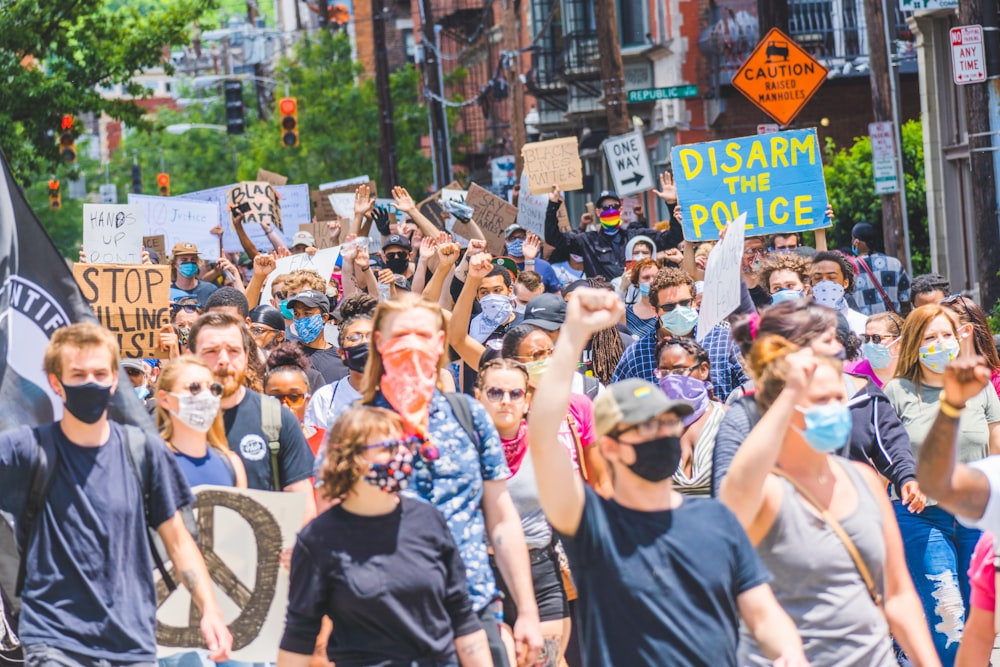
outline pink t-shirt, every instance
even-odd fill
[[[993,536],[990,532],[984,532],[975,548],[968,571],[971,589],[970,599],[972,606],[993,613],[995,609],[996,584],[995,579]]]
[[[568,415],[572,417],[581,445],[581,449],[585,449],[593,444],[595,440],[593,409],[593,403],[587,395],[583,394],[571,393],[569,402]],[[579,467],[578,455],[575,442],[567,420],[562,420],[556,438],[564,445],[569,453],[575,467]]]

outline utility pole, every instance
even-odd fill
[[[996,270],[996,258],[1000,256],[1000,231],[998,223],[996,180],[993,155],[998,149],[996,127],[991,128],[990,97],[996,99],[1000,73],[1000,56],[998,52],[997,15],[997,0],[963,0],[958,7],[960,25],[979,24],[983,26],[987,65],[987,82],[962,85],[965,95],[972,191],[976,254],[980,292],[978,301],[988,311],[1000,297],[1000,278]]]
[[[262,121],[267,118],[267,106],[266,94],[261,85],[261,80],[265,78],[264,65],[258,62],[253,66],[254,76],[254,89],[257,102],[258,120]],[[257,24],[258,8],[255,0],[247,0],[246,4],[247,8],[247,17],[251,32],[248,34],[247,39],[250,39],[249,34],[255,34],[257,30]]]
[[[624,77],[624,73],[619,40],[617,14],[615,0],[594,0],[594,15],[597,28],[598,48],[600,60],[600,68],[604,92],[604,98],[610,137],[625,134],[632,130],[630,117],[628,113]]]
[[[523,168],[522,149],[526,142],[526,133],[524,117],[524,92],[521,80],[519,44],[520,4],[519,0],[504,0],[503,13],[503,55],[510,102],[510,123],[512,148],[515,161],[515,173],[520,174]]]
[[[384,0],[371,0],[371,8],[375,64],[375,78],[379,118],[379,150],[381,165],[382,192],[389,193],[393,187],[399,184],[397,169],[397,157],[393,115],[394,111],[390,91],[389,69],[386,42]]]
[[[329,24],[329,5],[328,0],[318,0],[318,24],[321,30],[325,30]]]
[[[869,0],[864,3],[867,29],[870,73],[870,83],[874,120],[878,122],[888,121],[894,125],[894,141],[899,142],[898,120],[894,114],[894,106],[892,96],[893,86],[890,79],[891,75],[887,42],[884,0]],[[901,194],[905,188],[905,182],[901,177],[899,181],[900,193],[881,195],[883,227],[883,237],[886,254],[897,258],[906,266],[910,263],[906,251],[907,245],[902,198]],[[900,165],[897,165],[897,174],[901,175]]]
[[[451,182],[450,148],[447,136],[447,121],[443,101],[439,59],[437,53],[435,24],[432,4],[431,0],[419,0],[421,28],[422,71],[426,102],[428,109],[435,179],[435,190],[442,188]]]

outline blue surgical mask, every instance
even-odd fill
[[[771,304],[776,305],[783,302],[797,300],[803,298],[804,292],[800,290],[782,289],[782,290],[771,295]]]
[[[638,286],[639,293],[644,297],[648,297],[650,290],[650,283],[640,283]]]
[[[142,385],[134,388],[136,395],[140,400],[145,400],[150,395],[150,391],[148,385]]]
[[[813,406],[808,408],[796,408],[804,415],[805,427],[804,431],[800,431],[807,443],[815,450],[822,453],[832,453],[843,449],[848,441],[852,426],[852,422],[849,409],[845,403],[837,401],[826,404]]]
[[[515,239],[507,242],[507,251],[509,256],[514,257],[523,257],[523,247],[524,239]]]
[[[953,339],[948,339],[940,343],[934,343],[929,345],[921,346],[918,351],[919,361],[924,365],[927,370],[937,373],[943,373],[946,365],[957,357],[960,349],[958,341]]]
[[[321,312],[316,314],[294,320],[295,329],[298,336],[303,343],[309,344],[316,340],[323,330],[325,323]]]
[[[880,370],[888,368],[892,360],[892,356],[888,346],[871,342],[862,344],[861,349],[864,356],[868,361],[871,367],[876,370]]]
[[[663,327],[670,333],[676,336],[685,336],[691,333],[698,319],[698,311],[691,307],[679,305],[672,310],[660,316],[660,320]]]
[[[195,277],[198,273],[198,267],[197,263],[191,262],[184,262],[179,265],[177,269],[182,276],[186,278],[190,278]]]

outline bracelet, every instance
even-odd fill
[[[369,271],[371,270],[371,266],[369,265],[367,265],[361,268],[362,273],[363,272]]]
[[[942,390],[939,396],[939,408],[941,413],[950,418],[955,419],[959,419],[965,406],[956,406],[948,402],[945,396],[945,392]]]

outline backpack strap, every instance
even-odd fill
[[[122,424],[123,435],[126,454],[133,473],[140,486],[143,508],[143,513],[150,552],[156,567],[169,591],[173,592],[178,586],[169,573],[154,537],[155,532],[152,527],[150,506],[151,502],[152,476],[152,463],[151,458],[148,454],[148,440],[145,432],[139,427],[127,424]]]
[[[261,394],[261,420],[263,432],[268,441],[274,488],[275,491],[281,491],[279,462],[280,436],[282,422],[281,417],[281,403],[273,397]]]
[[[33,467],[27,500],[21,520],[17,524],[17,543],[20,556],[16,584],[15,595],[19,597],[22,592],[26,577],[26,567],[27,553],[34,527],[35,520],[44,506],[54,480],[58,459],[58,453],[53,430],[57,425],[53,423],[35,427],[31,431],[36,444],[36,459]]]
[[[469,436],[478,449],[481,444],[481,438],[475,426],[472,412],[465,394],[448,392],[443,394],[449,404],[456,419]]]

